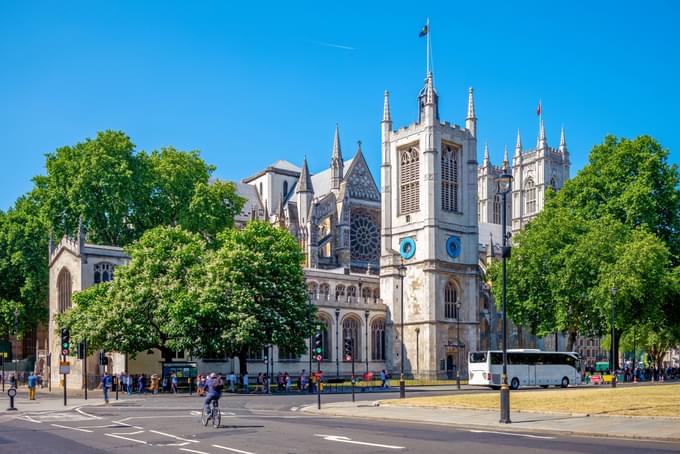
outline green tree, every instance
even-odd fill
[[[47,287],[48,283],[47,262],[48,229],[46,219],[42,216],[39,194],[36,190],[19,198],[11,209],[6,213],[0,213],[0,334],[16,333],[21,336],[25,331],[34,329],[39,323],[45,323],[48,317],[47,300]],[[14,312],[19,311],[19,325],[16,331],[14,324]]]
[[[306,351],[305,340],[314,329],[315,308],[309,304],[302,267],[303,254],[295,239],[287,232],[261,222],[251,222],[242,230],[233,229],[224,231],[219,237],[220,247],[209,256],[200,288],[201,330],[196,333],[200,338],[201,352],[204,356],[223,352],[239,358],[241,373],[247,373],[247,357],[249,351],[259,351],[271,344],[294,354],[300,354]]]
[[[75,295],[73,309],[59,316],[59,324],[70,328],[75,339],[87,339],[90,348],[127,353],[134,357],[137,353],[155,348],[160,350],[165,360],[169,361],[174,351],[197,350],[197,333],[202,330],[198,322],[198,307],[192,294],[196,281],[201,274],[206,251],[206,244],[198,235],[176,227],[157,227],[146,232],[141,238],[126,249],[132,258],[129,264],[117,268],[116,279],[109,284],[93,286]]]

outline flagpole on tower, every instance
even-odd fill
[[[426,23],[426,31],[427,29],[426,37],[427,43],[426,41],[427,52],[426,50],[427,58],[427,70],[426,74],[427,76],[430,72],[430,45],[431,47],[430,38],[430,27],[429,18],[428,16]]]

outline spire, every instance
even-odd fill
[[[488,167],[489,165],[489,155],[488,142],[485,142],[484,153],[483,162],[482,167]]]
[[[339,126],[336,122],[336,127],[333,146],[331,165],[331,170],[332,174],[331,178],[332,182],[332,188],[336,190],[340,188],[340,184],[343,178],[343,168],[344,164],[341,150],[339,134]]]
[[[277,214],[278,219],[279,227],[284,228],[285,226],[285,222],[284,201],[284,195],[285,194],[281,193],[279,206]]]
[[[562,126],[561,131],[560,143],[559,148],[560,152],[565,153],[567,152],[567,146],[566,142],[564,126]]]
[[[308,192],[313,192],[313,187],[311,177],[309,172],[307,160],[305,155],[302,169],[300,174],[298,187],[297,188],[297,193]]]
[[[382,121],[385,122],[391,122],[390,106],[389,101],[389,92],[385,89],[384,96],[384,106],[383,117]]]
[[[502,162],[503,168],[507,173],[507,171],[509,168],[508,148],[506,144],[504,150],[503,164]]]
[[[489,234],[489,241],[487,245],[487,261],[489,261],[493,258],[495,257],[493,241],[493,236],[491,232]]]
[[[518,128],[516,144],[515,148],[515,152],[514,156],[521,156],[522,151],[522,147],[520,131]]]
[[[476,138],[476,130],[477,120],[475,111],[474,100],[474,91],[472,87],[469,88],[468,106],[468,110],[466,120],[466,129],[469,130],[472,137]]]
[[[363,141],[359,140],[357,142],[357,148],[356,155],[362,154],[363,153],[362,148],[362,142]]]
[[[543,119],[541,118],[540,122],[540,126],[539,137],[537,145],[537,150],[543,150],[548,148],[545,132]]]

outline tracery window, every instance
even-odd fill
[[[528,178],[525,189],[526,213],[529,214],[536,212],[536,188],[532,178]]]
[[[400,172],[399,176],[400,182],[400,214],[405,214],[419,211],[420,192],[419,189],[420,176],[419,167],[419,153],[416,147],[411,147],[400,152]]]
[[[352,356],[356,362],[360,360],[359,353],[361,352],[360,345],[361,338],[360,334],[361,322],[357,319],[351,316],[345,318],[342,323],[342,332],[343,344],[340,346],[344,346],[345,339],[351,338],[353,341],[353,347]]]
[[[346,288],[348,298],[356,299],[356,287],[352,286],[350,286]]]
[[[60,272],[58,276],[57,282],[58,296],[58,307],[60,314],[71,308],[72,281],[70,272],[64,267]]]
[[[340,284],[337,284],[335,288],[335,294],[336,300],[340,299],[340,298],[345,296],[345,289],[344,285]]]
[[[371,324],[371,343],[372,341],[371,350],[371,359],[374,361],[385,361],[385,326],[384,319],[380,318],[375,320]]]
[[[446,285],[444,291],[445,314],[445,318],[458,319],[458,310],[457,306],[458,298],[458,292],[456,287],[454,283],[449,281]]]
[[[441,210],[458,212],[458,190],[459,186],[458,159],[459,150],[455,147],[444,144],[441,155]]]
[[[497,224],[501,224],[501,197],[498,193],[494,197],[493,203],[492,218],[492,223]]]
[[[319,295],[320,299],[323,299],[328,300],[330,292],[330,285],[327,283],[322,283],[319,288]]]
[[[315,282],[309,282],[308,285],[308,293],[311,298],[316,298],[318,289],[318,284]]]
[[[380,292],[379,288],[375,288],[373,291],[373,298],[378,299],[380,298]]]
[[[362,290],[362,298],[366,299],[370,299],[371,297],[371,289],[368,287],[363,287]]]
[[[360,261],[375,262],[379,261],[379,247],[380,235],[379,228],[373,217],[370,213],[365,210],[352,210],[351,217],[350,242],[351,244],[351,259]]]
[[[97,284],[103,282],[107,282],[113,280],[115,267],[112,263],[102,262],[94,265],[94,283]]]

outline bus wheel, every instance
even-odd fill
[[[567,388],[569,384],[569,379],[567,377],[563,377],[563,378],[561,382],[561,387],[563,388]]]
[[[541,385],[540,387],[544,389],[546,389],[550,386],[548,385]]]
[[[516,390],[519,388],[520,384],[519,380],[516,377],[512,379],[510,386],[512,390]]]

